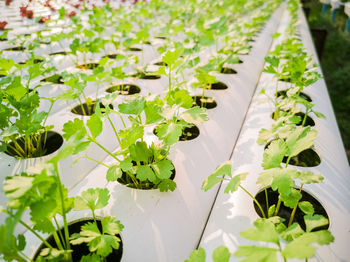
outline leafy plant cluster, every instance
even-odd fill
[[[305,117],[300,117],[297,113],[303,110],[297,106],[304,106],[305,115],[312,113],[319,117],[323,117],[322,113],[316,112],[312,109],[314,105],[301,93],[305,88],[316,82],[321,76],[316,71],[316,65],[312,65],[310,56],[308,56],[297,36],[297,28],[299,1],[295,0],[288,0],[288,8],[291,18],[285,38],[265,59],[266,63],[265,72],[273,74],[276,84],[275,95],[269,98],[273,106],[273,123],[271,129],[261,129],[257,142],[260,145],[266,145],[262,165],[264,171],[260,173],[256,182],[265,196],[264,204],[260,201],[243,186],[242,181],[246,179],[248,173],[232,175],[230,161],[223,163],[203,182],[202,189],[206,191],[223,181],[227,181],[224,193],[232,193],[241,189],[251,197],[260,217],[254,221],[253,226],[241,232],[240,236],[249,240],[259,242],[259,245],[239,245],[233,255],[247,261],[273,261],[295,259],[307,260],[313,257],[319,245],[328,245],[333,242],[334,238],[328,229],[329,221],[327,217],[315,211],[320,207],[314,206],[311,202],[302,200],[304,187],[309,184],[322,182],[323,176],[314,173],[305,169],[301,171],[291,167],[299,163],[291,161],[304,151],[312,148],[317,137],[317,130],[305,124]],[[227,247],[221,246],[212,253],[213,261],[229,261],[231,255]],[[193,251],[188,261],[205,261],[205,250],[201,248]],[[269,201],[269,194],[271,190],[279,193],[276,204]],[[288,88],[281,93],[278,84],[288,79]],[[290,209],[289,217],[285,217],[280,211],[283,206]],[[298,221],[295,216],[298,212],[302,214],[303,219]],[[265,89],[261,92],[266,95]]]
[[[8,199],[7,206],[0,210],[8,215],[5,223],[0,226],[0,253],[5,260],[32,261],[23,251],[26,245],[24,236],[15,234],[16,225],[21,225],[41,240],[45,246],[36,261],[54,261],[71,260],[73,246],[82,243],[87,244],[91,253],[81,261],[104,261],[109,254],[120,245],[119,235],[123,226],[113,217],[104,217],[99,226],[95,211],[106,206],[110,197],[107,189],[88,189],[76,197],[68,197],[68,189],[62,184],[57,164],[68,156],[79,154],[77,161],[81,158],[87,158],[107,168],[106,178],[110,182],[116,181],[137,189],[158,189],[162,191],[174,191],[177,184],[173,181],[175,170],[168,156],[171,149],[179,140],[186,140],[188,136],[185,130],[208,120],[205,107],[204,92],[218,82],[215,73],[225,73],[223,68],[239,62],[238,55],[248,54],[250,50],[249,43],[278,5],[280,0],[258,1],[240,0],[234,3],[227,0],[214,4],[212,0],[166,1],[153,0],[148,3],[141,2],[131,8],[122,6],[116,9],[107,4],[100,7],[83,5],[79,14],[69,16],[70,30],[62,30],[57,33],[40,31],[34,35],[20,36],[8,41],[31,54],[30,59],[17,63],[6,57],[5,51],[0,51],[1,123],[1,151],[11,153],[18,158],[38,157],[45,155],[46,133],[53,128],[46,123],[51,111],[58,100],[79,102],[79,107],[71,109],[73,113],[82,112],[83,118],[76,118],[66,123],[63,128],[64,147],[46,163],[42,171],[36,174],[26,172],[5,178],[4,191]],[[101,92],[102,87],[109,86],[117,80],[126,85],[136,77],[159,76],[168,78],[168,84],[161,95],[136,95],[120,98],[121,94],[117,92],[109,94]],[[90,209],[94,222],[84,224],[79,234],[69,235],[67,215],[70,211]],[[143,60],[143,46],[149,44],[161,54],[161,64],[155,72],[149,72]],[[99,140],[106,125],[111,127],[119,147],[116,151],[111,151]],[[76,67],[77,73],[57,71],[54,61],[58,55],[66,55]],[[88,148],[95,144],[115,161],[109,165],[89,156]],[[38,89],[48,82],[57,84],[62,88],[61,93],[52,97],[42,97]],[[36,55],[36,50],[47,43],[60,45],[62,52],[41,56]],[[189,77],[194,77],[198,80],[191,86],[203,89],[201,102],[196,104],[187,83]],[[67,10],[61,7],[58,12],[60,19],[47,21],[44,27],[57,26],[59,21],[67,21]],[[216,50],[208,62],[200,60],[198,54],[214,46]],[[117,53],[104,53],[97,62],[89,58],[106,50],[109,44],[115,47]],[[157,139],[151,143],[145,138],[147,129],[153,129]],[[53,234],[55,245],[48,243],[40,234]],[[40,112],[43,99],[50,101],[48,110]],[[96,88],[92,96],[86,89],[92,83]],[[207,20],[208,14],[221,19]],[[70,41],[69,49],[64,47],[64,41]],[[239,13],[243,5],[247,13]],[[23,217],[29,213],[30,223]],[[141,55],[135,54],[140,46]],[[127,71],[126,67],[131,67],[133,72]],[[123,101],[115,106],[117,100]],[[63,223],[63,230],[58,226]]]

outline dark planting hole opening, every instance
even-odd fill
[[[267,188],[266,191],[267,193],[268,205],[267,207],[266,201],[266,197],[265,190],[260,191],[255,197],[261,206],[265,214],[267,214],[268,207],[271,207],[273,205],[277,206],[279,195],[278,190],[274,191],[270,188]],[[310,194],[303,190],[301,191],[302,197],[299,202],[306,201],[310,202],[314,209],[314,214],[321,215],[328,219],[329,219],[328,215],[326,211],[319,201]],[[288,226],[289,221],[292,211],[292,209],[284,205],[282,200],[279,211],[277,215],[285,219],[284,224]],[[297,207],[295,215],[293,221],[299,223],[299,224],[303,230],[306,230],[304,219],[304,215],[305,215],[299,207]],[[253,202],[255,210],[259,217],[263,217],[261,212],[257,204]],[[311,231],[325,230],[329,228],[329,223],[328,225],[316,228]],[[298,188],[295,189],[299,190]]]
[[[139,52],[143,50],[140,48],[135,47],[132,47],[128,48],[128,51]]]
[[[121,93],[119,94],[125,95],[129,95],[136,94],[141,92],[141,90],[138,86],[131,84],[120,84],[122,85],[117,85],[110,87],[105,92],[112,93],[117,91]]]
[[[15,142],[11,142],[7,144],[7,148],[5,152],[8,155],[19,158],[35,158],[45,156],[53,153],[61,147],[63,143],[63,139],[61,135],[53,131],[49,131],[38,134],[32,135],[27,140],[27,145],[30,143],[30,147],[32,148],[32,152],[29,156],[27,153],[27,157],[23,157],[23,153],[18,152],[25,152],[26,148],[29,148],[25,144],[25,139],[21,138],[17,138]]]
[[[157,189],[159,184],[162,182],[160,180],[159,183],[156,184],[148,180],[148,179],[144,181],[140,181],[137,177],[136,179],[136,174],[133,174],[133,175],[138,183],[138,185],[135,185],[135,184],[131,178],[126,172],[122,171],[122,176],[116,180],[119,182],[119,183],[128,187],[141,190],[150,190]],[[173,163],[172,164],[174,168],[171,172],[173,172],[172,173],[169,179],[174,180],[176,172]],[[136,162],[132,161],[133,166],[137,166]],[[140,164],[143,165],[145,164],[141,161]]]
[[[62,76],[57,74],[55,74],[51,76],[43,79],[42,78],[41,82],[48,82],[56,84],[64,84],[64,82]]]
[[[0,41],[7,41],[9,39],[5,37],[0,37]]]
[[[221,82],[215,82],[217,83],[208,84],[206,85],[206,89],[215,90],[223,90],[228,89],[228,87],[225,83]]]
[[[304,125],[305,126],[315,126],[315,123],[313,119],[308,115],[307,114],[306,119]],[[300,117],[300,122],[295,125],[297,126],[301,126],[303,122],[305,117],[305,113],[301,112],[297,112],[299,113],[295,113],[294,115]],[[274,119],[275,119],[275,116],[276,112],[274,112],[271,114],[271,118]],[[281,111],[280,110],[281,114],[285,113],[285,111]],[[276,119],[278,119],[278,114],[277,117]]]
[[[77,65],[76,68],[83,69],[91,69],[89,70],[97,68],[99,65],[98,63],[87,63],[85,64]]]
[[[161,36],[155,36],[155,38],[165,40],[166,38],[167,37]]]
[[[49,54],[50,56],[57,55],[68,55],[68,52],[64,51],[61,51],[57,52],[51,53]]]
[[[34,59],[33,62],[34,64],[41,63],[45,60],[38,58],[36,59]],[[22,61],[17,64],[27,64],[25,63],[29,60],[25,61]]]
[[[91,253],[86,243],[84,243],[77,245],[71,245],[72,253],[72,261],[76,262],[81,261],[81,258],[90,254]],[[81,227],[87,223],[91,223],[95,221],[91,218],[85,218],[78,220],[74,221],[68,224],[68,230],[70,235],[77,233],[77,234],[81,232]],[[120,239],[118,250],[114,249],[110,254],[106,257],[106,262],[116,262],[121,261],[123,250],[123,242],[121,236],[118,234],[114,235]],[[42,250],[46,248],[46,244],[42,243],[37,250],[32,260],[36,260],[39,256]],[[57,248],[56,242],[52,234],[46,240],[52,247]],[[98,217],[96,220],[98,228],[102,233],[102,226],[101,221]],[[56,231],[58,235],[65,237],[64,229],[62,227],[60,230],[61,232]]]
[[[283,90],[279,91],[276,93],[277,97],[287,98],[287,90]],[[300,92],[299,96],[308,101],[308,102],[312,102],[312,100],[310,96],[302,92]]]
[[[220,73],[225,74],[237,74],[237,70],[236,72],[234,69],[227,67],[222,67]]]
[[[184,128],[181,135],[179,139],[181,141],[187,141],[192,140],[196,138],[200,135],[200,131],[198,127],[196,125],[190,124],[190,126]],[[154,129],[153,132],[154,135],[157,135],[156,129]]]
[[[26,50],[25,47],[21,46],[16,46],[18,47],[15,47],[4,49],[4,51],[22,51]]]
[[[143,44],[147,45],[151,45],[153,44],[149,41],[143,41]]]
[[[208,109],[212,109],[218,106],[214,98],[213,97],[209,97],[205,96],[204,97],[200,96],[192,96],[193,100],[193,106],[197,106]]]
[[[88,105],[87,103],[81,104],[78,105],[74,107],[71,111],[73,113],[79,115],[86,116],[90,116],[95,113],[96,104],[95,100],[94,102]],[[100,102],[99,105],[101,109],[103,109],[107,107]],[[111,109],[113,109],[113,105],[109,104],[108,107]],[[101,110],[102,112],[103,114],[103,110]]]
[[[154,63],[154,65],[161,66],[168,66],[167,63],[163,62],[164,61],[161,61]]]
[[[103,57],[103,58],[107,57],[111,59],[116,59],[120,56],[122,55],[118,54],[109,54],[104,56]]]
[[[149,80],[156,80],[161,78],[161,76],[159,75],[154,75],[150,73],[149,73],[139,72],[141,73],[137,73],[130,76],[133,77],[135,77],[140,79]]]

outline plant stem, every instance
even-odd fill
[[[278,213],[280,208],[281,202],[282,202],[280,198],[279,197],[278,201],[275,211],[274,215],[277,216]]]
[[[288,227],[291,225],[294,219],[297,207],[298,207],[299,200],[298,200],[296,205],[293,209],[291,215],[288,225]],[[303,185],[302,183],[301,186],[299,190],[300,194],[301,193]]]
[[[240,185],[238,186],[245,191],[253,200],[257,205],[261,212],[263,216],[263,218],[266,218],[266,216],[260,204],[256,199],[256,198],[251,195],[245,188]]]
[[[266,187],[264,191],[265,191],[265,198],[267,209],[267,215],[269,218],[269,211],[268,213],[269,209],[269,204],[267,191]]]
[[[108,114],[107,118],[110,124],[111,125],[116,137],[118,141],[119,145],[121,145],[121,142],[118,134],[114,125],[109,116]]]
[[[56,225],[57,231],[58,232],[60,237],[60,241],[62,242],[64,247],[65,247],[64,239],[58,223],[56,219],[56,217],[54,217],[54,221]]]
[[[104,151],[111,156],[116,160],[119,162],[121,162],[116,156],[104,147],[98,142],[93,138],[91,137],[89,137],[92,142],[93,142],[98,146]]]
[[[85,155],[85,159],[86,158],[95,162],[108,168],[109,168],[109,166],[95,159],[88,157],[90,156]]]
[[[19,223],[29,230],[31,232],[43,242],[48,248],[52,248],[52,247],[47,241],[31,228],[31,227],[21,220],[19,220]],[[13,216],[13,215],[7,212],[5,212],[11,216]]]

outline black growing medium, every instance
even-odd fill
[[[86,104],[88,103],[80,104],[74,107],[71,111],[73,113],[79,115],[86,116],[90,116],[95,113],[96,104],[95,100],[94,102],[88,105]],[[99,105],[101,109],[107,108],[106,107],[106,106],[100,102]],[[113,105],[109,104],[108,107],[111,109],[113,109]]]
[[[137,86],[132,84],[120,84],[122,85],[117,85],[110,87],[105,92],[112,93],[117,91],[121,93],[119,94],[126,95],[130,95],[140,93],[141,91],[140,87]]]
[[[328,219],[329,219],[328,215],[326,211],[319,201],[310,194],[303,190],[301,190],[302,196],[299,202],[306,201],[311,203],[314,209],[314,214],[321,215]],[[277,215],[285,219],[284,223],[287,227],[291,216],[292,210],[291,208],[285,206],[282,201],[279,211]],[[279,198],[279,194],[277,190],[273,191],[271,188],[267,188],[266,191],[267,191],[268,205],[270,207],[277,204]],[[268,208],[266,204],[266,197],[265,190],[262,190],[255,197],[259,203],[266,214],[268,213]],[[304,219],[304,214],[298,206],[295,215],[293,221],[299,223],[299,224],[303,230],[306,230]],[[263,217],[261,212],[258,206],[253,202],[255,210],[259,217]],[[329,228],[329,223],[328,225],[316,228],[311,231],[325,230]],[[298,188],[295,189],[299,190]]]
[[[158,61],[160,62],[155,62],[154,65],[161,66],[168,66],[167,63],[166,63],[162,61]]]
[[[210,85],[206,85],[206,89],[215,90],[224,90],[228,89],[228,87],[225,83],[221,82],[215,82],[217,83],[213,83]]]
[[[49,54],[50,56],[57,55],[66,55],[70,54],[66,51],[60,51],[58,52],[54,52]]]
[[[61,135],[53,131],[47,131],[47,133],[44,133],[46,132],[40,134],[40,145],[43,150],[44,154],[39,156],[40,155],[31,158],[42,157],[51,154],[58,150],[62,145],[63,143],[63,139]],[[5,152],[8,155],[15,157],[21,157],[10,147],[14,147],[14,143],[10,141],[9,145],[10,145]],[[16,138],[16,143],[25,151],[25,147],[23,139],[19,138],[17,140]],[[34,138],[32,136],[31,140],[33,141]],[[45,139],[46,136],[46,141]]]
[[[142,190],[149,190],[158,189],[157,184],[155,184],[147,179],[146,181],[140,181],[137,177],[136,179],[136,174],[133,174],[135,178],[140,184],[141,188],[137,188],[133,183],[132,179],[125,173],[127,172],[122,171],[122,176],[116,180],[121,184],[127,186],[127,187]],[[175,167],[172,162],[174,169],[171,171],[172,173],[169,179],[174,180],[176,174]],[[132,161],[133,166],[135,166],[138,164],[134,161]],[[141,160],[140,164],[143,165],[145,164]]]
[[[76,68],[83,69],[94,69],[98,67],[100,65],[97,63],[87,63],[85,64],[77,65]]]
[[[132,47],[128,48],[128,51],[139,52],[143,50],[140,48],[135,47]]]
[[[154,75],[150,73],[146,73],[140,72],[141,73],[137,73],[130,76],[133,77],[145,80],[156,80],[161,78],[161,76],[159,75]]]
[[[313,118],[312,118],[308,115],[307,114],[306,120],[304,126],[315,126],[315,122],[314,122]],[[295,116],[299,116],[301,120],[300,121],[300,122],[295,125],[297,126],[301,126],[304,118],[305,117],[305,113],[301,112],[299,112],[294,114]],[[275,113],[274,111],[271,115],[271,118],[274,119],[275,119]]]
[[[218,106],[214,98],[213,97],[201,96],[192,96],[193,100],[193,107],[196,106],[197,106],[208,109],[212,109]]]
[[[276,95],[278,97],[287,98],[287,90],[281,90],[277,92]],[[299,96],[304,99],[308,101],[308,102],[312,102],[312,100],[310,96],[302,92],[300,92]]]
[[[119,55],[120,56],[122,55],[119,54],[110,54],[103,56],[103,58],[107,57],[111,59],[117,59]]]
[[[73,262],[79,262],[83,256],[86,256],[90,254],[89,248],[86,243],[83,243],[78,245],[71,245],[72,253],[72,258]],[[76,233],[80,233],[81,228],[84,224],[89,222],[93,222],[93,219],[89,218],[79,219],[68,224],[68,230],[70,235]],[[113,249],[112,253],[106,257],[106,262],[116,262],[121,261],[123,250],[123,244],[121,236],[118,233],[117,237],[121,240],[119,243],[119,249]],[[40,254],[40,253],[46,246],[42,243],[39,247],[34,256],[32,260],[36,260]],[[49,244],[55,248],[57,248],[56,243],[52,234],[46,240]],[[102,230],[101,220],[97,218],[97,225],[100,231]],[[64,230],[65,229],[61,228],[61,234],[57,234],[60,235],[65,236]]]

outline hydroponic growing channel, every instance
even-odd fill
[[[0,15],[1,161],[0,258],[6,261],[293,261],[348,261],[350,256],[348,248],[350,212],[349,201],[350,173],[341,139],[306,22],[298,0],[180,1],[19,1],[0,1]]]

